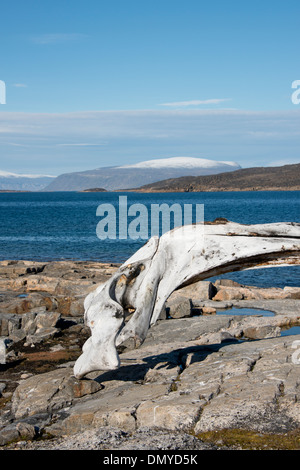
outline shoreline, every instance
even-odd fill
[[[6,360],[0,364],[0,450],[78,449],[87,450],[171,449],[192,450],[257,447],[268,448],[298,448],[294,428],[300,425],[297,404],[293,398],[297,392],[297,375],[291,360],[294,342],[300,335],[280,336],[280,329],[300,324],[300,288],[264,288],[245,286],[231,280],[202,281],[176,291],[170,296],[158,322],[152,327],[143,344],[137,348],[131,339],[119,348],[121,367],[114,371],[98,371],[79,381],[73,377],[73,365],[81,353],[83,344],[90,336],[90,330],[84,323],[83,303],[87,294],[108,280],[118,268],[110,263],[61,261],[55,262],[6,261],[0,263],[0,289],[1,293],[0,336],[8,341]],[[275,315],[233,315],[231,308],[249,308],[270,311]],[[272,376],[274,367],[288,394],[278,394],[278,383]],[[215,417],[216,411],[221,418],[222,426]],[[202,386],[193,378],[200,375]],[[222,314],[216,314],[216,308],[223,308]]]
[[[262,188],[260,189],[251,187],[247,188],[213,188],[200,190],[179,189],[175,190],[171,188],[163,190],[143,189],[138,190],[136,189],[117,190],[111,191],[106,192],[122,192],[145,193],[171,193],[169,192],[176,193],[184,193],[188,192],[195,193],[207,193],[216,192],[214,193],[222,192],[220,193],[229,192],[296,192],[300,191],[300,185],[295,187],[289,188],[280,187],[274,188]]]
[[[149,188],[150,189],[141,189],[137,188],[131,189],[126,189],[104,190],[99,191],[91,190],[87,189],[50,191],[40,190],[36,191],[24,190],[0,190],[0,194],[19,193],[41,194],[50,193],[78,193],[76,194],[92,193],[96,194],[103,193],[117,193],[121,192],[126,193],[126,192],[133,193],[156,193],[160,194],[169,193],[183,193],[187,192],[198,193],[208,193],[241,192],[300,192],[300,185],[294,187],[290,188],[283,187],[255,188],[251,187],[245,188],[215,188],[194,190],[186,189],[157,189],[157,190]]]
[[[30,258],[20,258],[16,259],[0,258],[0,265],[5,264],[10,265],[24,262],[24,264],[28,264],[39,263],[43,264],[50,263],[62,263],[66,262],[82,264],[83,263],[97,263],[105,265],[120,266],[124,263],[111,261],[109,260],[105,261],[101,261],[98,259],[88,259],[66,258],[36,258],[38,259]]]

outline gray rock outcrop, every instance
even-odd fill
[[[120,350],[121,367],[115,371],[96,371],[80,381],[73,376],[73,365],[88,332],[83,324],[82,313],[64,315],[62,296],[67,293],[72,299],[105,280],[116,266],[73,263],[46,263],[39,265],[28,262],[2,265],[3,298],[0,325],[3,355],[6,349],[6,360],[0,363],[0,448],[123,449],[206,449],[221,448],[223,444],[214,445],[207,437],[211,433],[237,430],[241,433],[256,433],[261,436],[278,436],[283,444],[287,436],[298,432],[300,425],[299,390],[300,344],[299,335],[284,335],[286,329],[300,326],[300,309],[299,288],[263,289],[222,280],[211,285],[207,282],[177,291],[166,302],[166,313],[149,331],[145,341],[137,350],[129,340]],[[27,298],[18,296],[34,293],[46,298],[51,297],[53,302],[22,308],[22,313],[10,312],[11,306]],[[274,313],[270,315],[233,315],[230,307],[259,309]],[[52,437],[45,441],[35,439],[43,436]]]

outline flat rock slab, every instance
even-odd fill
[[[200,437],[202,432],[230,428],[248,429],[263,432],[285,432],[298,428],[300,424],[299,361],[295,360],[295,353],[300,347],[295,336],[273,338],[256,341],[238,341],[201,344],[201,340],[180,341],[180,336],[170,342],[161,343],[159,349],[151,341],[151,337],[141,348],[121,354],[121,368],[115,371],[92,373],[89,378],[90,390],[78,398],[71,367],[59,369],[47,374],[31,377],[18,386],[13,398],[13,408],[16,418],[25,419],[27,415],[48,411],[56,420],[45,429],[55,436],[69,435],[91,429],[107,427],[116,427],[127,432],[133,432],[143,427],[196,434]],[[173,321],[180,325],[186,327],[186,319]],[[209,319],[202,317],[203,327]]]
[[[206,334],[211,334],[228,328],[233,320],[233,318],[229,312],[229,316],[213,316],[205,317],[205,316],[190,318],[182,318],[174,320],[170,320],[162,321],[158,323],[148,331],[148,334],[142,346],[145,347],[155,344],[153,343],[160,344],[178,342],[194,341]]]

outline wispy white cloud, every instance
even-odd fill
[[[15,83],[11,85],[14,87],[19,88],[27,88],[27,85],[23,83]]]
[[[104,146],[108,144],[107,142],[103,142],[99,143],[63,143],[57,144],[57,146],[62,147],[89,147],[93,146],[94,147],[100,146]]]
[[[31,41],[36,44],[44,45],[53,44],[58,44],[77,41],[88,37],[88,35],[79,33],[51,33],[45,34],[47,33],[39,35],[31,36]]]
[[[235,160],[243,167],[295,163],[299,160],[300,134],[300,112],[296,110],[286,111],[261,112],[217,109],[181,109],[170,108],[158,110],[107,111],[91,111],[68,113],[29,113],[0,111],[0,168],[6,169],[8,162],[13,162],[16,174],[21,169],[26,173],[42,173],[46,170],[48,174],[56,174],[69,171],[79,171],[85,169],[134,163],[138,161],[179,156],[199,157],[217,160]]]
[[[225,98],[227,99],[217,99],[197,100],[184,101],[174,102],[164,103],[160,104],[160,106],[173,107],[185,107],[203,105],[208,105],[212,104],[213,105],[221,103],[232,100],[229,98]]]
[[[75,143],[77,142],[71,143],[61,143],[51,142],[47,140],[47,143],[40,143],[39,139],[37,137],[36,141],[28,143],[22,142],[24,143],[8,142],[2,142],[10,146],[20,147],[43,148],[64,147],[100,147],[104,146],[108,144],[108,142],[96,143]]]

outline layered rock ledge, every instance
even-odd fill
[[[67,449],[199,449],[228,448],[300,448],[300,398],[299,393],[300,335],[284,335],[286,329],[300,325],[300,288],[268,289],[241,285],[230,280],[204,281],[174,292],[168,300],[156,325],[150,329],[144,343],[138,349],[131,340],[120,347],[121,366],[117,371],[91,373],[83,381],[73,377],[73,366],[90,331],[83,323],[83,301],[87,293],[106,280],[117,269],[117,265],[90,262],[53,262],[49,263],[0,261],[0,449]],[[233,314],[231,307],[259,309],[271,312],[270,316]]]

